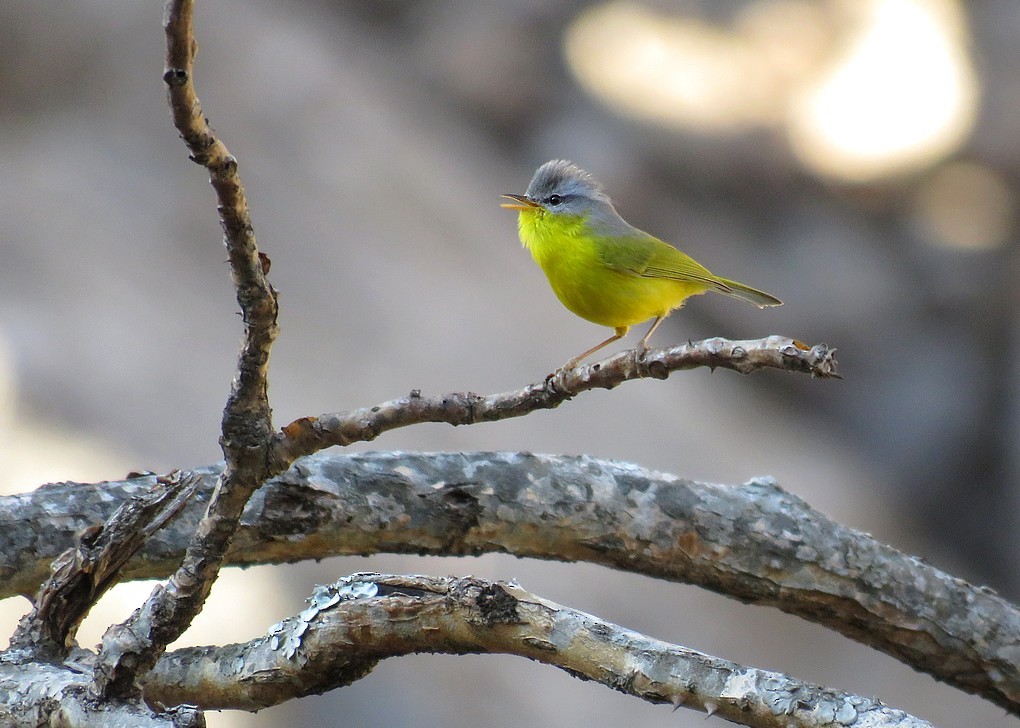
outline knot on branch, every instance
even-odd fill
[[[520,619],[517,609],[517,600],[498,583],[490,583],[482,587],[478,595],[475,599],[475,604],[479,610],[482,621],[487,627],[496,624],[512,624],[519,623]]]
[[[180,68],[167,68],[163,75],[163,79],[166,84],[171,87],[181,87],[185,85],[189,82],[189,73],[186,69]]]

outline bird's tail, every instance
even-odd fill
[[[782,305],[782,301],[767,293],[735,281],[719,277],[713,276],[717,291],[745,301],[760,308]]]

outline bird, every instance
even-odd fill
[[[523,195],[506,193],[501,207],[518,211],[518,236],[545,274],[555,295],[568,310],[585,320],[614,329],[613,335],[568,361],[561,369],[572,369],[589,356],[625,336],[632,325],[655,319],[637,348],[643,354],[653,333],[671,312],[683,306],[688,297],[713,291],[737,298],[762,308],[781,305],[779,298],[741,283],[716,275],[679,249],[627,223],[617,212],[597,178],[567,160],[556,159],[539,166]]]

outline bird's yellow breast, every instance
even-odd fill
[[[613,268],[605,261],[602,241],[588,229],[585,217],[523,210],[519,217],[519,233],[522,242],[545,273],[555,294],[564,306],[577,315],[598,324],[615,328],[625,328],[657,316],[664,316],[681,305],[688,296],[705,292],[707,286],[703,283],[642,276],[634,272]]]

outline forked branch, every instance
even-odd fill
[[[65,658],[73,646],[78,626],[102,595],[121,580],[121,569],[153,535],[181,512],[201,481],[201,476],[175,471],[168,476],[157,478],[152,488],[124,500],[109,520],[91,525],[75,538],[78,542],[53,562],[51,576],[41,587],[33,602],[33,608],[21,621],[11,640],[11,647],[35,659],[59,661]]]

